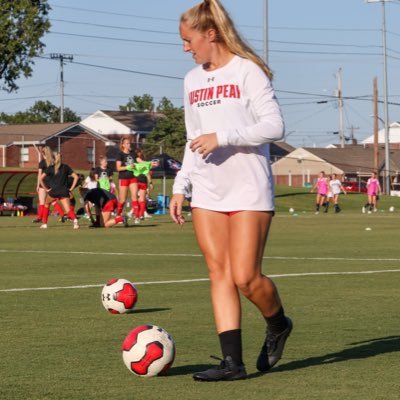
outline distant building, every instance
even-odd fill
[[[389,125],[389,144],[391,148],[400,148],[400,123],[398,122],[394,122]],[[378,133],[378,143],[381,145],[385,143],[385,129],[381,129]],[[361,144],[366,145],[373,145],[374,143],[374,135],[371,135],[362,141]]]
[[[88,170],[94,166],[100,154],[105,154],[107,145],[107,139],[78,123],[75,122],[71,123],[52,123],[0,125],[0,167],[12,167],[37,168],[41,155],[39,151],[43,146],[48,146],[61,152],[63,158],[63,162],[75,169],[81,169]]]
[[[99,110],[88,117],[81,121],[81,125],[85,126],[101,135],[105,136],[110,140],[118,141],[122,137],[127,135],[131,136],[133,142],[141,142],[154,128],[158,120],[164,116],[161,113],[153,112],[121,111],[109,111]]]
[[[309,186],[313,184],[318,176],[319,172],[324,171],[327,175],[335,173],[343,180],[355,180],[364,179],[374,171],[374,155],[372,146],[353,145],[342,148],[298,148],[271,165],[275,181],[277,184],[300,187],[301,186]],[[390,168],[392,176],[397,176],[400,171],[400,150],[392,149],[390,153]],[[384,165],[384,149],[380,146],[379,151],[378,173],[382,172]]]
[[[271,162],[275,162],[277,161],[288,154],[294,150],[296,148],[287,143],[278,141],[279,142],[272,142],[270,145],[270,156]]]

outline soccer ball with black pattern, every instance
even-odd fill
[[[114,314],[121,314],[129,312],[133,309],[136,303],[138,298],[138,294],[136,289],[134,285],[129,281],[125,279],[113,279],[108,282],[103,288],[101,295],[102,302],[105,309]]]
[[[173,363],[175,356],[175,345],[171,336],[163,328],[153,325],[142,325],[135,328],[128,334],[123,343],[122,348],[122,354],[124,362],[129,371],[136,375],[143,377],[150,377],[158,375],[165,375]]]

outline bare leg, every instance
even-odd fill
[[[200,248],[205,258],[211,283],[211,297],[217,333],[240,328],[241,313],[240,300],[238,290],[233,280],[229,257],[229,216],[221,213],[196,208],[192,212],[194,228]]]
[[[229,249],[232,272],[235,285],[240,289],[241,293],[253,303],[259,309],[263,316],[268,317],[274,315],[282,306],[276,287],[271,279],[262,274],[262,262],[264,250],[272,217],[272,213],[266,212],[242,211],[230,217],[230,230]]]

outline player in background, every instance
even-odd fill
[[[83,195],[85,206],[92,203],[95,207],[96,213],[96,217],[95,221],[90,213],[90,218],[92,222],[92,227],[103,227],[107,228],[111,227],[116,224],[122,223],[127,227],[127,218],[124,216],[117,216],[116,218],[112,218],[111,214],[118,207],[118,202],[116,196],[104,189],[99,188],[95,188],[90,190]]]
[[[106,156],[102,155],[99,158],[99,166],[95,168],[95,179],[96,179],[98,183],[98,187],[104,189],[108,191],[111,191],[111,185],[113,178],[113,173],[112,169],[108,166],[108,160]]]
[[[138,179],[139,213],[138,217],[139,221],[135,218],[135,223],[138,223],[146,217],[144,216],[149,217],[146,211],[146,199],[149,192],[153,187],[152,179],[151,174],[152,163],[145,161],[145,157],[143,151],[139,149],[136,150],[135,169],[134,173]]]
[[[37,182],[36,190],[38,194],[38,206],[37,204],[38,211],[37,218],[31,221],[35,223],[42,223],[43,214],[45,203],[47,193],[45,188],[41,184],[41,177],[43,173],[47,170],[47,168],[54,164],[54,156],[52,151],[49,146],[45,146],[40,152],[43,158],[39,163],[38,167]]]
[[[317,189],[316,202],[316,210],[315,214],[319,214],[320,207],[324,206],[325,204],[328,191],[328,181],[324,171],[321,171],[317,180],[311,190],[312,194],[316,188]]]
[[[341,181],[337,178],[337,174],[333,173],[330,180],[329,179],[329,184],[330,192],[332,193],[332,197],[334,205],[335,213],[340,213],[341,209],[339,205],[339,198],[342,191],[346,196],[347,193],[344,188]]]
[[[283,138],[284,130],[282,116],[271,83],[272,74],[269,68],[241,38],[228,14],[218,0],[201,1],[182,15],[180,21],[180,32],[183,43],[183,51],[191,53],[197,66],[186,75],[184,82],[185,121],[188,141],[186,146],[182,168],[178,173],[173,186],[173,196],[170,203],[170,215],[175,223],[183,224],[182,206],[186,195],[192,191],[192,220],[198,243],[207,264],[211,287],[211,297],[217,331],[223,358],[218,366],[193,374],[194,380],[207,381],[235,380],[247,378],[247,374],[242,357],[242,341],[240,292],[256,306],[266,321],[267,331],[256,365],[259,370],[265,372],[274,366],[281,358],[286,340],[292,329],[292,322],[285,315],[279,294],[273,281],[262,273],[263,253],[274,212],[274,190],[269,158],[269,143]]]
[[[120,151],[117,157],[116,164],[116,170],[118,171],[119,185],[119,200],[117,210],[117,215],[121,216],[128,193],[128,188],[131,195],[131,203],[134,215],[138,215],[139,211],[138,196],[138,180],[129,168],[133,168],[135,161],[135,152],[132,150],[130,138],[121,138],[120,143]]]
[[[89,174],[86,178],[84,178],[83,184],[83,188],[90,190],[98,187],[98,182],[95,175],[95,168],[92,168]]]
[[[41,152],[43,158],[40,162],[38,168],[37,184],[38,200],[38,217],[31,222],[38,223],[42,223],[44,209],[45,207],[47,193],[44,187],[41,186],[40,179],[41,176],[46,170],[49,166],[54,165],[54,154],[50,147],[45,146]],[[63,209],[57,201],[53,201],[51,205],[56,211],[60,218],[59,221],[61,222],[65,222],[65,217]]]
[[[47,168],[45,172],[41,174],[40,184],[46,189],[47,195],[43,213],[43,224],[39,227],[47,230],[47,226],[49,211],[49,207],[51,203],[58,200],[62,205],[67,215],[73,222],[73,229],[79,229],[78,221],[74,212],[70,204],[70,195],[78,183],[79,177],[69,166],[61,162],[61,154],[55,151],[54,156],[54,164]],[[68,184],[68,180],[70,176],[73,178],[71,185]]]
[[[328,174],[327,179],[328,189],[325,202],[324,205],[324,213],[328,213],[330,202],[333,201],[333,193],[330,186],[330,182],[333,176],[329,175]]]
[[[367,192],[368,202],[362,207],[362,211],[364,214],[368,208],[368,213],[372,213],[372,211],[376,212],[377,210],[377,199],[379,195],[381,192],[381,187],[379,181],[376,176],[377,176],[375,172],[372,172],[370,177],[367,182]]]

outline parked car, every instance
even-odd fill
[[[346,192],[365,193],[367,192],[367,189],[366,182],[362,181],[346,181],[342,182],[342,185],[346,191]]]

